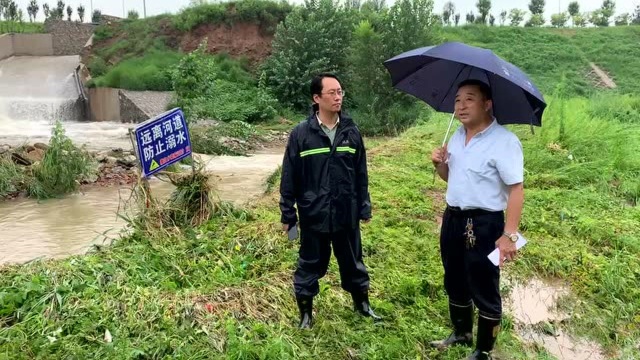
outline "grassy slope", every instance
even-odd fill
[[[442,210],[443,182],[432,183],[428,154],[443,135],[447,121],[439,117],[435,122],[412,129],[400,137],[382,142],[369,152],[374,221],[364,227],[364,250],[372,278],[373,307],[388,320],[377,326],[352,314],[349,297],[340,288],[334,259],[329,274],[322,282],[316,308],[318,321],[312,333],[299,333],[294,327],[297,315],[290,282],[298,244],[290,243],[278,231],[277,194],[269,195],[253,209],[219,215],[207,224],[180,237],[162,236],[155,238],[133,236],[93,255],[5,268],[0,273],[0,357],[13,358],[134,358],[143,354],[152,359],[172,355],[182,358],[286,359],[345,358],[352,352],[364,359],[413,359],[418,358],[459,359],[468,349],[453,349],[439,356],[425,345],[427,340],[448,334],[445,297],[438,251],[436,218]],[[634,350],[640,337],[640,300],[637,284],[640,277],[639,208],[625,205],[629,200],[622,188],[637,184],[638,159],[624,156],[640,150],[638,132],[621,124],[590,119],[585,109],[587,101],[577,100],[564,104],[552,101],[544,127],[537,135],[527,135],[528,129],[520,128],[527,159],[527,196],[522,229],[531,242],[517,262],[508,268],[509,275],[521,277],[539,276],[566,279],[581,302],[566,301],[573,318],[566,324],[575,332],[588,335],[627,358],[640,355]],[[513,332],[511,317],[506,317],[497,348],[514,359],[549,359],[543,351],[521,345]],[[565,135],[559,136],[563,110],[576,115],[564,123]],[[106,329],[113,337],[113,343],[104,343]],[[603,145],[607,145],[607,156],[602,156]],[[593,165],[606,171],[593,171]]]
[[[7,33],[44,33],[44,23],[33,23],[25,22],[21,23],[6,21],[0,21],[0,34]]]
[[[506,60],[511,62],[530,75],[543,93],[550,93],[560,81],[563,75],[567,78],[570,92],[579,95],[586,95],[592,92],[590,85],[584,75],[590,70],[589,62],[593,62],[610,73],[623,93],[638,93],[640,86],[635,80],[640,76],[640,50],[636,43],[640,33],[640,27],[634,26],[605,28],[573,29],[494,27],[483,26],[443,27],[443,36],[446,41],[460,41],[473,45],[489,48]]]

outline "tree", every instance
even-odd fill
[[[614,15],[615,9],[615,4],[614,0],[604,0],[602,5],[601,8],[602,15],[605,19],[601,20],[604,22],[606,20],[607,25],[602,25],[604,26],[608,26],[610,21],[610,18]]]
[[[630,21],[630,14],[628,13],[625,13],[621,14],[615,18],[615,25],[618,26],[625,26],[629,25]]]
[[[46,3],[42,5],[43,12],[45,16],[45,20],[49,18],[51,14],[50,12],[50,8],[48,4]]]
[[[308,109],[310,102],[308,91],[309,82],[314,74],[325,71],[331,71],[342,77],[347,73],[347,52],[353,29],[353,24],[347,13],[340,10],[332,0],[320,0],[314,1],[306,0],[304,5],[290,13],[277,27],[272,45],[272,53],[265,61],[262,66],[267,85],[282,103],[300,110]]]
[[[525,15],[526,15],[526,11],[519,9],[514,8],[510,10],[509,16],[510,22],[510,26],[520,26],[520,25],[524,19]]]
[[[91,18],[92,23],[100,23],[102,15],[100,10],[98,9],[97,9],[93,11],[92,16],[92,20]]]
[[[461,17],[459,13],[457,13],[454,18],[455,25],[458,26],[459,22]]]
[[[577,1],[573,1],[569,3],[568,8],[568,12],[571,17],[573,17],[579,14],[580,8],[579,4]]]
[[[139,13],[135,10],[130,10],[127,15],[127,19],[134,20],[140,19],[139,18]]]
[[[544,11],[545,1],[546,0],[531,0],[531,1],[528,6],[532,16],[538,14],[542,15]]]
[[[12,1],[10,0],[0,0],[0,16],[4,15],[5,20],[9,20],[9,8],[11,4]]]
[[[10,1],[8,5],[5,9],[5,20],[13,21],[17,21],[18,15],[18,9],[17,5],[14,1]]]
[[[532,14],[531,18],[527,22],[524,26],[531,27],[539,27],[543,25],[544,25],[545,21],[542,14]]]
[[[631,20],[631,24],[636,25],[640,25],[640,5],[638,5],[635,10],[634,13],[634,14]]]
[[[443,20],[447,25],[451,25],[451,20],[453,20],[454,14],[456,9],[454,4],[450,1],[449,1],[445,3],[442,16],[443,16]]]
[[[565,27],[568,20],[568,18],[567,13],[563,12],[558,14],[553,14],[551,17],[551,25],[557,28],[564,27]]]
[[[473,24],[475,20],[475,14],[474,16],[473,12],[468,12],[466,16],[466,23],[469,24]]]
[[[84,21],[85,12],[85,8],[82,4],[78,6],[77,11],[78,16],[81,23],[85,22]]]
[[[587,23],[588,15],[586,14],[578,14],[573,17],[572,21],[574,25],[574,26],[581,27],[585,27]]]
[[[609,19],[605,14],[602,9],[598,9],[593,11],[592,11],[589,16],[589,22],[596,26],[601,27],[607,27],[609,24]]]
[[[71,21],[71,18],[73,11],[72,7],[69,4],[66,9],[66,12],[68,17],[68,21]]]
[[[354,10],[359,11],[362,5],[362,4],[361,0],[346,0],[345,3],[345,9],[348,10]]]
[[[486,24],[488,19],[488,15],[490,11],[491,7],[491,0],[479,0],[476,4],[477,7],[479,12],[479,18],[481,19],[481,23]]]
[[[494,26],[495,24],[495,20],[496,20],[494,16],[491,14],[489,17],[489,22],[491,26]]]
[[[505,25],[508,14],[506,10],[503,10],[500,14],[500,25],[503,26]]]
[[[28,6],[27,7],[27,11],[29,18],[30,22],[32,22],[36,20],[36,17],[39,10],[39,7],[37,3],[37,0],[31,0]]]

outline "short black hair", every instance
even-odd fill
[[[490,89],[489,85],[484,82],[480,80],[474,79],[469,79],[462,81],[458,86],[458,90],[463,87],[466,86],[477,86],[479,89],[485,100],[492,100],[491,87]]]
[[[323,90],[322,81],[325,78],[332,78],[336,80],[340,83],[341,83],[339,79],[335,74],[331,73],[320,73],[313,78],[311,82],[310,89],[312,99],[314,95],[321,95]]]

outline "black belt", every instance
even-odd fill
[[[500,211],[492,211],[481,209],[471,209],[463,210],[459,207],[455,207],[447,205],[447,209],[451,214],[452,216],[461,217],[473,217],[478,216],[489,215],[500,214],[504,212]]]

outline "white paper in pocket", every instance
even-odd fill
[[[495,250],[491,252],[488,256],[489,260],[496,266],[500,265],[499,264],[499,250],[497,247]],[[517,236],[518,234],[518,239],[516,243],[516,247],[518,250],[522,247],[527,243],[527,241],[518,231]]]

